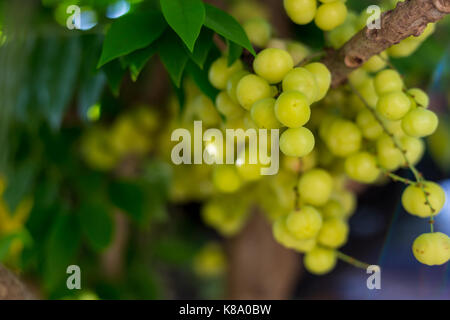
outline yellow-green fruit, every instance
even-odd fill
[[[429,217],[432,215],[436,215],[440,212],[444,205],[446,196],[444,191],[438,184],[428,181],[423,183],[424,192],[422,188],[416,185],[409,185],[404,191],[402,195],[402,203],[405,210],[411,214],[424,218]],[[425,196],[424,191],[428,194],[427,198],[432,207],[434,211],[433,213],[428,203]]]
[[[331,125],[327,133],[326,141],[329,148],[332,153],[337,156],[341,157],[345,157],[359,150],[360,149],[362,137],[361,132],[357,126],[353,122],[346,120],[335,120]]]
[[[287,50],[290,54],[293,60],[295,66],[298,64],[310,54],[310,50],[306,46],[299,42],[294,41],[290,41],[292,42],[287,43],[286,48]]]
[[[272,33],[272,28],[266,19],[262,18],[254,18],[247,21],[242,25],[250,41],[255,45],[259,47],[265,47],[269,41],[271,37]]]
[[[390,69],[379,72],[375,77],[375,88],[378,95],[382,95],[390,92],[399,91],[403,90],[403,80],[398,72]]]
[[[236,94],[239,104],[249,111],[253,104],[259,100],[266,98],[270,98],[272,95],[272,91],[270,86],[268,82],[264,79],[254,74],[250,74],[243,77],[239,82],[236,90]]]
[[[406,57],[412,54],[421,45],[421,41],[419,41],[414,37],[411,36],[403,40],[399,43],[394,45],[387,49],[388,54],[393,57],[399,58],[402,57]]]
[[[273,233],[275,240],[284,246],[288,248],[293,249],[299,252],[303,252],[303,253],[311,251],[316,245],[316,239],[308,239],[304,240],[296,239],[289,231],[286,227],[286,217],[279,217],[275,222],[272,227]]]
[[[305,66],[304,68],[311,72],[314,76],[317,84],[318,86],[318,92],[317,96],[315,100],[318,101],[324,98],[328,91],[330,87],[331,81],[331,74],[327,67],[322,63],[316,62],[315,63],[311,63]]]
[[[279,122],[286,126],[290,128],[297,128],[302,126],[308,122],[310,118],[311,112],[309,104],[307,100],[304,95],[300,92],[296,91],[285,91],[280,95],[276,101],[275,106],[275,115]]]
[[[216,100],[216,106],[219,112],[224,115],[227,119],[234,119],[238,118],[243,117],[245,110],[237,103],[236,103],[231,99],[226,91],[222,91],[217,95]]]
[[[348,217],[352,215],[356,207],[356,204],[357,200],[355,194],[347,190],[343,189],[344,190],[336,190],[332,192],[331,198],[337,200],[343,206],[344,212],[345,217]]]
[[[271,84],[273,84],[281,82],[285,76],[294,66],[293,60],[290,54],[286,51],[281,49],[271,48],[267,48],[260,52],[256,57],[254,61],[253,66],[255,73],[266,80]]]
[[[242,62],[239,59],[230,66],[228,66],[228,59],[225,57],[221,57],[214,62],[211,66],[209,72],[209,80],[214,87],[221,90],[225,89],[227,82],[231,75],[232,75],[243,68]]]
[[[294,23],[299,24],[307,24],[313,20],[316,14],[317,6],[316,0],[284,0],[284,7],[288,16]]]
[[[226,268],[226,257],[224,251],[219,244],[215,243],[209,243],[198,252],[194,258],[193,264],[193,268],[196,274],[203,277],[215,277],[219,276],[223,274]]]
[[[322,208],[321,206],[321,211],[324,218],[324,219],[339,218],[345,218],[346,214],[344,206],[339,201],[334,199],[330,199]]]
[[[310,204],[316,206],[321,206],[325,204],[329,199],[332,191],[333,185],[333,180],[329,173],[322,169],[312,169],[301,176],[298,185],[298,190],[301,200],[305,203]]]
[[[419,138],[428,136],[434,133],[438,126],[438,118],[436,114],[432,111],[422,107],[418,107],[411,110],[406,114],[402,120],[402,128],[405,133],[410,136]]]
[[[290,233],[297,238],[302,240],[314,238],[322,227],[322,216],[318,210],[311,206],[303,206],[299,211],[295,211],[289,214],[286,219],[286,226]]]
[[[275,115],[275,104],[276,100],[272,98],[267,98],[258,101],[254,103],[251,109],[251,116],[256,125],[260,128],[271,129],[277,129],[281,128],[282,124],[278,121]]]
[[[309,154],[314,149],[315,141],[314,135],[312,133],[309,129],[302,127],[298,128],[290,128],[283,132],[280,138],[280,149],[282,153],[288,156],[295,157],[303,157]]]
[[[213,177],[213,183],[216,188],[221,192],[230,193],[234,192],[238,190],[242,184],[241,178],[239,176],[234,166],[223,165],[219,165],[214,168]]]
[[[337,218],[333,218],[324,221],[321,229],[318,235],[317,239],[320,244],[332,248],[336,248],[340,247],[346,243],[348,236],[349,228],[347,223],[341,219]]]
[[[254,181],[258,180],[262,177],[261,170],[263,166],[259,161],[258,150],[256,150],[256,154],[250,154],[250,150],[247,149],[237,156],[236,167],[239,174],[244,181]]]
[[[249,72],[244,70],[240,70],[232,75],[228,80],[226,90],[229,96],[232,101],[239,104],[239,102],[237,98],[236,92],[239,81],[245,76],[249,74]]]
[[[210,127],[216,126],[221,121],[220,116],[215,107],[211,99],[203,95],[200,95],[194,100],[193,105],[193,109],[195,114],[198,119],[202,121],[205,126]]]
[[[429,97],[426,92],[418,88],[412,88],[407,91],[408,95],[409,95],[413,98],[417,105],[422,106],[420,107],[428,108],[429,104]]]
[[[447,235],[440,232],[435,232],[433,233],[428,233],[422,234],[416,238],[412,246],[412,250],[415,258],[420,262],[429,266],[440,265],[444,264],[450,260],[450,239]]]
[[[304,266],[310,273],[318,275],[322,275],[327,273],[331,271],[335,266],[337,262],[337,256],[335,251],[333,250],[317,247],[316,247],[305,255],[304,260]]]
[[[361,130],[362,134],[365,138],[370,140],[374,140],[381,136],[383,132],[383,127],[379,124],[377,120],[371,112],[366,109],[362,109],[358,114],[356,120],[357,125]]]
[[[408,112],[411,107],[411,101],[407,95],[400,91],[393,91],[395,92],[390,92],[383,95],[379,98],[376,108],[377,112],[386,119],[394,121],[402,119]]]
[[[346,5],[340,1],[333,1],[335,2],[326,3],[322,4],[317,10],[315,18],[315,24],[321,29],[325,31],[329,31],[334,29],[344,23],[348,13]]]
[[[404,163],[404,159],[403,155],[399,149],[395,145],[391,137],[390,138],[387,134],[383,134],[377,139],[376,144],[378,163],[385,169],[392,171],[396,170]]]
[[[365,151],[356,153],[348,157],[345,162],[345,170],[347,174],[350,178],[359,182],[368,183],[372,183],[379,177],[380,171],[377,165],[377,160],[375,156]]]
[[[401,137],[399,142],[402,147],[406,152],[406,156],[408,160],[412,165],[416,165],[419,162],[423,155],[425,150],[425,144],[423,140],[421,139],[416,138],[408,136],[404,136],[402,137]]]
[[[304,68],[300,67],[299,68],[295,68],[286,74],[285,78],[283,80],[282,85],[283,91],[298,91],[302,93],[307,99],[310,105],[314,102],[318,96],[319,92],[319,88],[315,79],[314,75],[308,70]]]
[[[368,60],[364,63],[363,67],[366,71],[371,72],[376,72],[384,68],[387,64],[388,54],[384,51],[378,55],[373,56]]]

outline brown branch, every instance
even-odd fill
[[[270,224],[261,212],[255,212],[243,230],[228,242],[228,299],[289,299],[296,285],[301,273],[300,255],[294,251],[284,248],[274,240],[272,233],[272,229]]]
[[[0,264],[0,300],[26,300],[33,299],[33,296],[23,283],[11,272],[5,268]]]
[[[428,23],[436,22],[440,20],[450,13],[450,0],[407,0],[404,2],[399,2],[395,9],[383,13],[381,17],[381,29],[370,29],[366,27],[354,36],[338,50],[330,50],[323,61],[328,67],[332,73],[332,86],[336,87],[343,83],[351,72],[360,66],[371,57],[385,50],[393,45],[410,36],[419,36],[424,30]]]

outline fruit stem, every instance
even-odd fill
[[[339,251],[336,251],[337,257],[341,260],[355,267],[363,269],[367,269],[369,266],[369,264],[362,262],[358,260]]]
[[[390,177],[392,180],[396,181],[401,182],[408,185],[415,184],[414,182],[408,179],[402,177],[396,174],[390,172],[380,167],[380,168],[386,176]]]
[[[376,112],[368,103],[354,86],[354,85],[349,82],[349,85],[351,89],[358,97],[372,114],[383,129],[384,132],[390,136],[393,142],[395,147],[402,153],[406,166],[411,170],[414,176],[416,181],[416,185],[419,186],[424,194],[425,200],[425,204],[430,208],[431,214],[429,222],[431,227],[431,232],[434,232],[434,218],[435,210],[432,206],[429,200],[428,193],[425,191],[424,182],[425,181],[422,175],[416,168],[409,160],[406,154],[406,150],[403,149],[393,133],[390,132],[385,124],[380,117]]]

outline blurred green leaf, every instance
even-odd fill
[[[115,60],[108,63],[102,68],[106,74],[108,82],[112,92],[115,96],[119,95],[120,88],[122,81],[123,76],[125,73],[125,69],[123,69],[119,60]]]
[[[195,43],[200,33],[201,28],[205,20],[205,8],[203,2],[200,0],[160,0],[162,12],[167,22],[183,41],[191,52],[194,50]]]
[[[3,195],[3,198],[8,206],[11,213],[14,214],[16,208],[26,195],[30,192],[32,187],[36,169],[36,162],[35,164],[32,159],[23,163],[12,171],[8,176],[8,184],[6,189]]]
[[[176,34],[171,31],[167,31],[162,37],[161,41],[159,43],[159,55],[162,61],[172,80],[177,87],[180,87],[181,79],[187,62],[189,58],[184,46],[180,41]]]
[[[138,50],[128,55],[124,56],[122,60],[125,67],[129,67],[131,73],[132,81],[136,81],[140,73],[152,56],[156,53],[157,49],[156,43],[145,48]]]
[[[202,69],[205,63],[211,48],[213,44],[213,38],[214,32],[207,28],[202,28],[200,35],[195,45],[193,52],[189,54],[192,60]]]
[[[109,62],[121,56],[126,55],[136,50],[141,49],[149,45],[154,41],[159,38],[167,26],[161,13],[162,12],[156,11],[142,12],[137,11],[131,14],[128,14],[120,18],[113,23],[106,35],[101,56],[98,65],[100,67]]]
[[[143,223],[147,220],[148,212],[146,212],[146,196],[144,191],[141,185],[135,182],[131,181],[118,181],[111,184],[109,188],[109,194],[111,202],[120,209],[121,209],[130,215],[133,220],[138,223]]]
[[[99,202],[100,203],[86,203],[82,205],[78,211],[78,213],[80,220],[81,229],[88,242],[95,251],[100,251],[106,248],[110,243],[112,239],[114,227],[114,223],[106,205]]]
[[[238,59],[239,59],[243,51],[243,48],[235,43],[229,40],[227,40],[228,50],[228,66],[230,66]]]
[[[208,74],[208,69],[202,70],[194,63],[190,61],[189,62],[186,67],[186,71],[191,77],[203,93],[207,96],[213,101],[215,101],[217,94],[218,96],[219,90],[213,87],[209,81]]]
[[[60,213],[51,230],[46,249],[44,264],[44,274],[46,287],[51,290],[57,287],[65,284],[66,270],[69,265],[76,264],[78,263],[75,259],[81,244],[81,234],[79,224],[76,216],[63,213]]]

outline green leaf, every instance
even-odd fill
[[[109,62],[121,56],[126,55],[136,50],[141,49],[149,45],[161,36],[167,25],[163,17],[160,12],[155,10],[156,11],[144,12],[136,12],[132,14],[128,14],[117,20],[112,24],[107,34],[106,35],[101,56],[97,67],[100,67]]]
[[[189,53],[192,60],[202,69],[205,63],[213,43],[213,37],[214,33],[211,29],[203,28],[197,41],[193,52]]]
[[[201,28],[205,20],[205,8],[203,2],[200,0],[160,0],[162,12],[167,22],[183,41],[191,52],[194,50],[195,43],[200,33]]]
[[[138,223],[144,223],[146,219],[146,214],[147,214],[145,205],[146,201],[146,196],[142,187],[138,183],[130,181],[121,181],[112,183],[109,189],[109,194],[111,202],[120,209],[121,209],[131,216],[134,221]]]
[[[153,44],[145,48],[138,50],[126,56],[124,56],[122,60],[125,67],[129,67],[132,79],[135,83],[140,73],[150,59],[157,51],[157,45]]]
[[[46,254],[44,262],[46,286],[48,289],[52,289],[65,283],[66,271],[68,266],[72,264],[77,264],[75,259],[81,244],[81,235],[78,222],[75,216],[63,213],[59,213],[57,220],[54,224],[51,231],[46,249]]]
[[[208,77],[208,71],[206,70],[201,70],[196,64],[191,61],[190,60],[186,68],[187,73],[188,73],[203,93],[207,96],[213,101],[215,101],[217,94],[218,96],[219,91],[210,84]]]
[[[125,71],[122,67],[120,62],[118,60],[114,60],[105,65],[102,69],[105,73],[111,90],[115,96],[118,96],[120,91],[120,87],[122,82],[123,74],[124,76]]]
[[[82,232],[94,250],[100,251],[106,248],[110,243],[112,239],[114,226],[113,220],[106,207],[100,203],[87,203],[82,205],[78,212]]]
[[[205,4],[206,14],[205,22],[205,26],[213,30],[220,35],[233,42],[245,48],[254,55],[256,54],[244,30],[237,20],[227,13],[220,9],[208,4]]]
[[[187,62],[189,58],[184,46],[174,32],[169,31],[164,34],[159,44],[159,54],[162,61],[172,80],[177,87],[180,87],[181,79]]]
[[[230,66],[238,59],[239,59],[242,53],[243,49],[242,47],[227,39],[228,49],[228,66]]]

